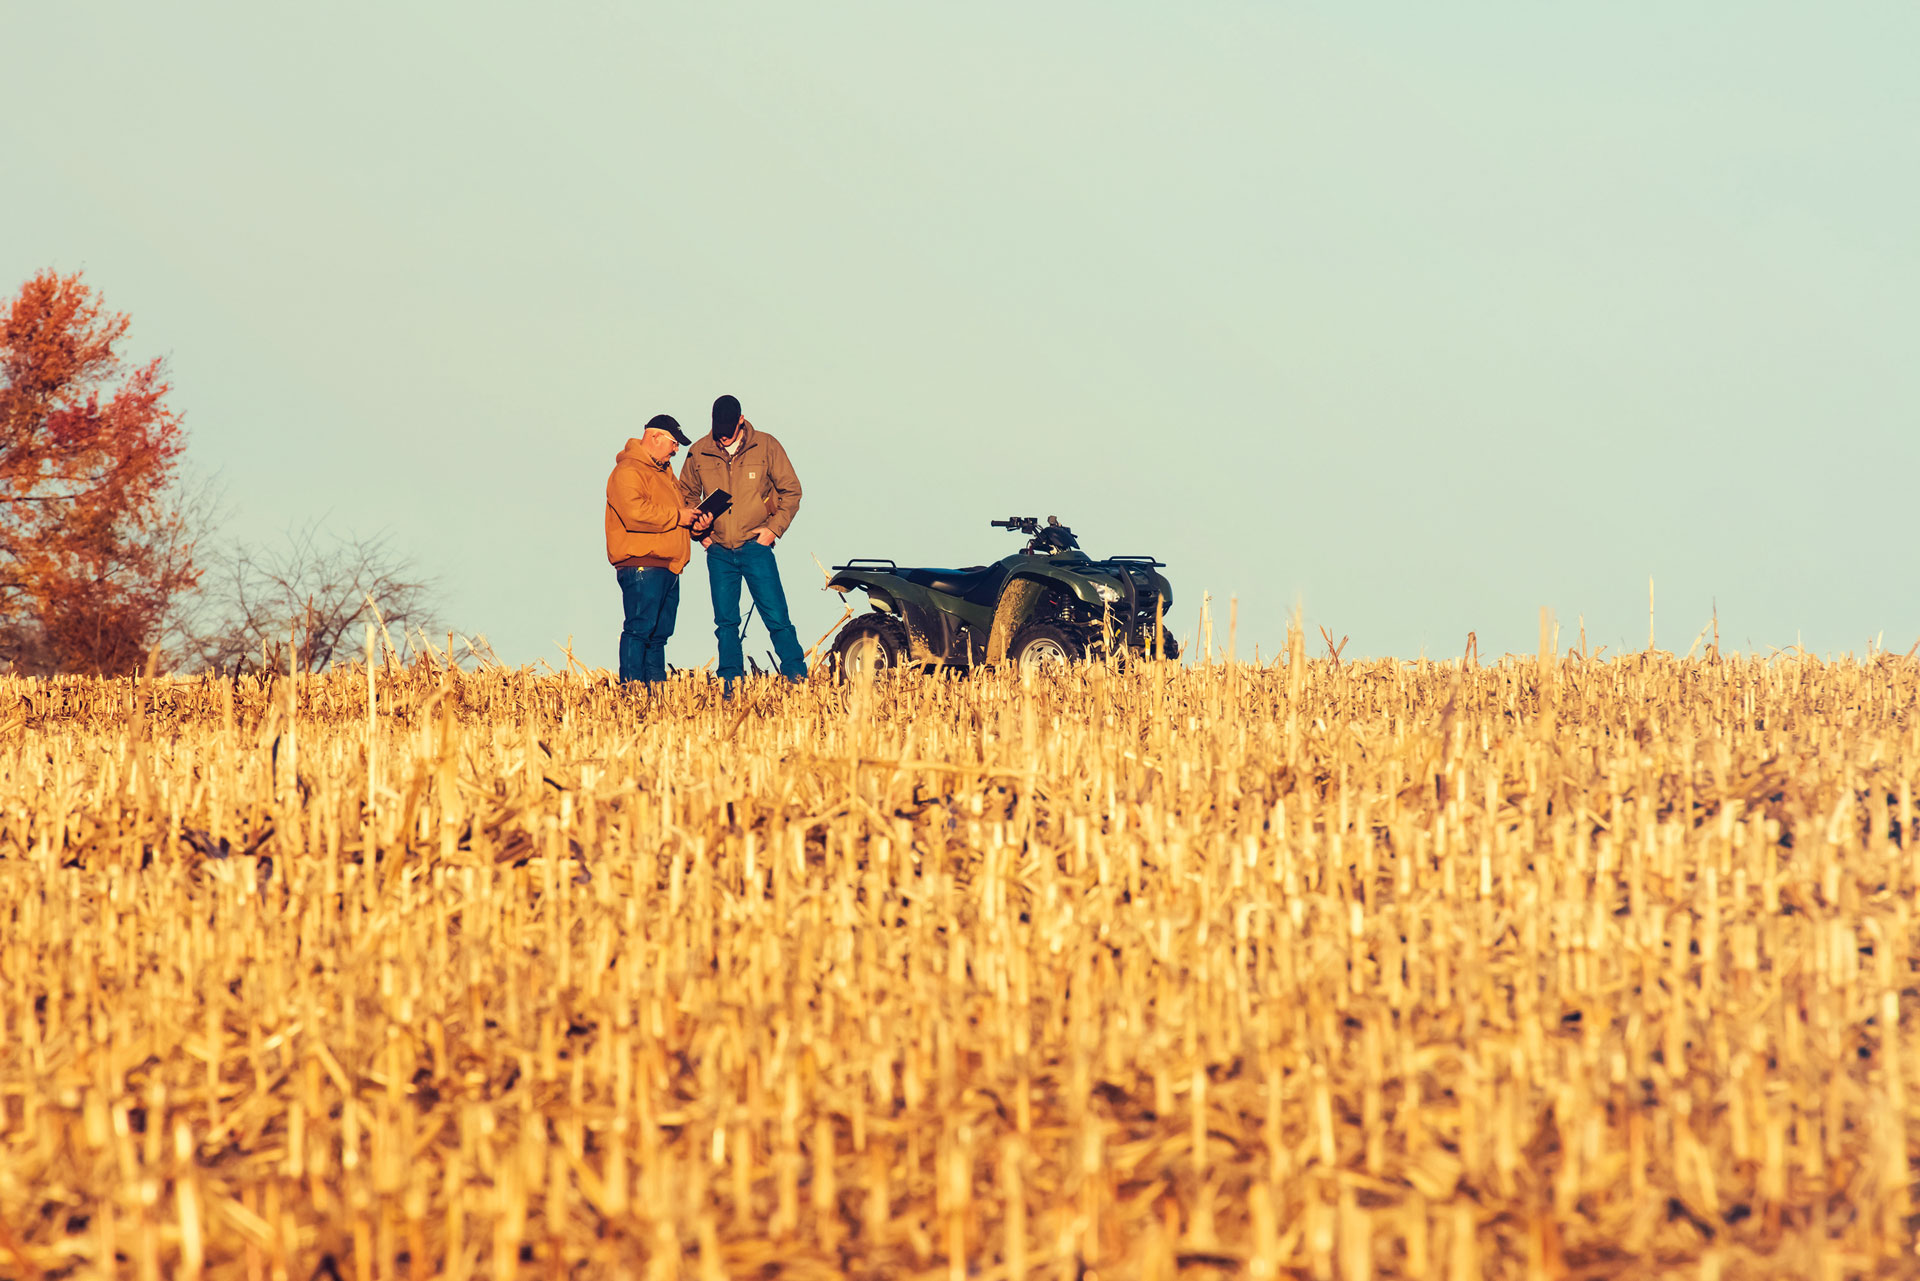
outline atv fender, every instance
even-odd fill
[[[891,584],[879,580],[892,578],[893,576],[843,571],[833,575],[828,582],[829,589],[844,594],[856,588],[865,592],[877,610],[899,616],[899,603],[888,589]]]
[[[1117,609],[1126,598],[1126,593],[1104,581],[1104,575],[1090,575],[1062,569],[1053,572],[1049,577],[1070,590],[1081,601],[1097,611]]]
[[[988,638],[987,662],[993,664],[1004,662],[1013,637],[1031,616],[1045,592],[1048,580],[1030,575],[1015,575],[1004,585],[996,607]]]
[[[902,579],[897,573],[865,570],[842,570],[829,578],[828,587],[844,594],[854,588],[865,591],[874,610],[893,617],[902,628],[908,660],[915,664],[937,664],[943,661],[940,645],[922,629],[921,621],[941,611],[928,589]]]

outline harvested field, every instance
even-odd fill
[[[1605,661],[1100,668],[1045,680],[889,678],[870,688],[760,686],[731,704],[686,681],[651,703],[591,679],[408,669],[345,670],[295,681],[0,683],[0,1276],[310,1278],[577,1276],[1280,1277],[1913,1276],[1917,850],[1912,843],[1920,663],[1643,657]]]

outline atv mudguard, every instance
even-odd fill
[[[833,573],[827,583],[828,588],[844,593],[851,589],[858,588],[867,592],[870,599],[877,595],[893,603],[895,595],[901,591],[921,590],[897,574],[884,570],[842,569]]]
[[[970,652],[984,656],[985,639],[995,611],[915,582],[896,570],[851,568],[835,572],[828,580],[828,588],[844,592],[856,588],[865,591],[876,610],[896,616],[907,630],[910,654],[914,662],[933,663],[952,662],[956,651],[967,652],[967,635],[976,635],[980,639]]]
[[[843,592],[856,588],[866,591],[870,599],[885,602],[876,608],[902,616],[903,609],[916,606],[954,615],[969,623],[985,624],[991,617],[993,609],[976,605],[957,596],[915,583],[901,574],[882,570],[845,570],[834,573],[828,580],[827,588]]]
[[[1029,563],[1016,569],[1010,577],[1028,577],[1062,585],[1078,599],[1097,611],[1115,607],[1124,602],[1128,594],[1112,584],[1112,574],[1095,568],[1090,561],[1078,560],[1027,558]]]

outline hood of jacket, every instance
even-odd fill
[[[630,438],[616,456],[615,465],[631,465],[661,467],[646,450],[642,438]]]

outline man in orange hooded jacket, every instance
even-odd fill
[[[619,642],[619,674],[621,681],[657,682],[666,678],[665,647],[676,622],[680,575],[690,557],[690,530],[697,520],[703,529],[710,519],[696,508],[683,506],[683,496],[670,465],[679,448],[690,443],[673,417],[663,414],[650,419],[639,438],[630,438],[618,455],[607,484],[605,524],[608,560],[615,568],[623,599],[624,623]]]

